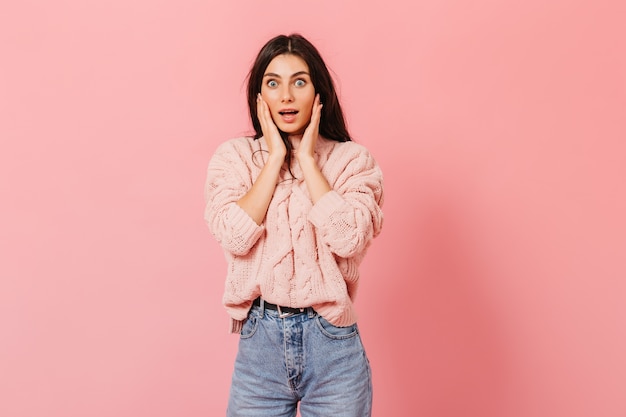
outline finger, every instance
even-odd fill
[[[262,131],[265,137],[266,133],[267,125],[265,118],[263,101],[260,94],[258,94],[257,97],[257,117],[261,126]]]
[[[266,128],[272,129],[274,123],[269,109],[269,105],[261,98],[262,112]]]
[[[320,98],[319,94],[317,94],[315,100],[312,112],[311,120],[310,125],[314,126],[312,127],[316,129],[320,128],[319,127],[319,123],[321,118],[321,110],[323,105]]]
[[[323,106],[320,95],[318,93],[317,97],[315,109],[316,116],[318,123],[321,116],[321,111]]]
[[[268,139],[271,137],[273,137],[276,130],[276,127],[274,123],[269,109],[269,105],[264,101],[259,94],[260,106],[259,118],[264,136]]]

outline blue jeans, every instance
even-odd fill
[[[363,348],[356,324],[348,327],[337,327],[332,325],[310,308],[301,313],[282,318],[277,311],[263,308],[263,301],[260,306],[252,307],[240,335],[239,348],[234,369],[227,413],[227,417],[294,417],[299,402],[301,417],[371,417],[372,391],[370,364]]]

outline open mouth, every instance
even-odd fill
[[[299,113],[298,110],[292,109],[284,109],[279,111],[278,112],[279,116],[283,123],[291,124],[296,122],[298,120],[297,115]]]

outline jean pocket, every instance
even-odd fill
[[[358,333],[358,329],[356,324],[344,327],[335,326],[322,317],[318,315],[316,319],[317,324],[322,333],[329,338],[337,340],[343,339],[347,339],[356,336]]]
[[[255,333],[258,327],[259,318],[254,315],[249,315],[242,327],[240,334],[240,338],[245,339],[252,337]]]

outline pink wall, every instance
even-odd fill
[[[274,34],[299,30],[318,46],[337,75],[352,133],[376,155],[386,175],[386,225],[365,263],[358,302],[362,332],[374,370],[376,416],[484,417],[587,416],[626,416],[626,306],[626,144],[626,8],[623,1],[387,1],[378,3],[319,1],[300,6],[284,2],[133,1],[64,0],[52,2],[7,2],[0,16],[0,278],[0,415],[10,417],[223,416],[237,337],[227,334],[227,317],[220,304],[226,263],[202,221],[204,172],[211,153],[220,142],[248,131],[243,91],[245,74],[258,48]]]

